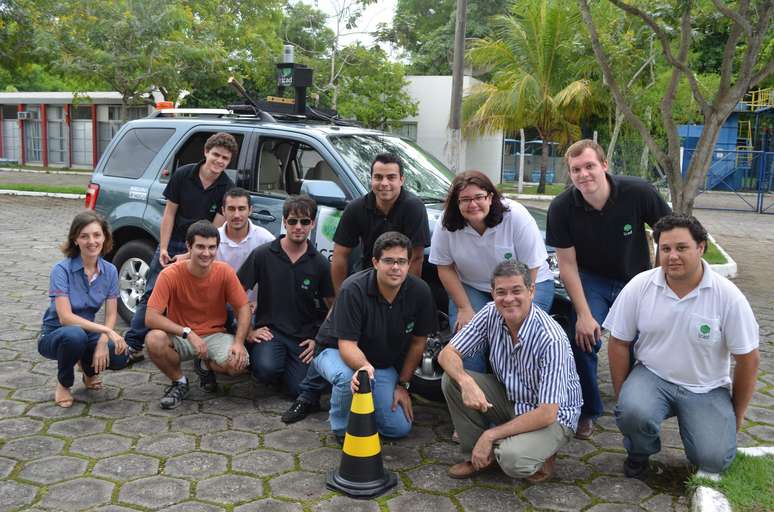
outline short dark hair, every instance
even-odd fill
[[[313,220],[316,218],[317,210],[317,205],[316,201],[307,195],[297,195],[288,197],[283,204],[283,218],[287,219],[290,214],[301,215],[305,215]]]
[[[370,174],[373,175],[374,164],[377,162],[384,164],[397,164],[399,169],[399,174],[402,178],[403,174],[403,163],[401,159],[398,155],[391,153],[381,153],[376,155],[371,165]]]
[[[99,224],[102,230],[104,237],[103,245],[100,255],[103,256],[112,250],[112,235],[107,221],[99,214],[92,210],[84,210],[77,214],[72,220],[68,234],[67,240],[61,244],[60,249],[65,256],[69,258],[74,258],[80,255],[80,250],[75,241],[78,237],[81,231],[87,226],[95,222]]]
[[[205,143],[204,148],[206,152],[210,151],[214,146],[222,147],[229,151],[230,151],[232,158],[238,153],[238,144],[235,138],[230,134],[223,132],[218,132],[209,137]]]
[[[459,193],[470,184],[479,188],[492,195],[490,210],[485,219],[485,225],[491,228],[502,222],[504,214],[509,210],[507,206],[503,204],[503,198],[490,179],[482,172],[475,170],[469,170],[455,176],[449,189],[445,203],[445,208],[442,220],[443,225],[449,232],[463,229],[467,222],[464,218],[459,208]]]
[[[372,252],[373,258],[379,260],[385,250],[388,250],[397,247],[407,249],[407,256],[410,260],[412,256],[412,247],[410,239],[405,235],[396,231],[390,231],[384,233],[377,238],[374,244]]]
[[[569,169],[569,158],[577,158],[585,149],[590,148],[595,152],[600,163],[605,164],[607,160],[605,152],[601,145],[591,139],[582,139],[569,146],[565,153],[564,159]]]
[[[186,242],[189,247],[193,245],[196,235],[205,238],[216,238],[217,243],[219,244],[220,240],[218,229],[208,220],[200,220],[195,222],[189,226],[186,232]]]
[[[527,265],[516,260],[504,260],[497,264],[492,273],[490,284],[494,291],[496,278],[501,277],[512,277],[521,276],[527,289],[532,286],[532,280],[530,271]]]
[[[688,229],[692,237],[697,244],[708,241],[708,234],[706,230],[698,220],[694,216],[679,214],[670,214],[661,218],[653,227],[653,236],[656,244],[658,244],[662,233],[678,228],[684,228]]]
[[[251,203],[251,197],[250,193],[246,189],[239,187],[233,187],[228,190],[224,194],[222,206],[225,207],[226,198],[238,198],[242,197],[247,199],[248,205],[252,204]]]

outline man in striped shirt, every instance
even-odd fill
[[[547,313],[532,305],[534,287],[527,265],[514,261],[503,261],[495,267],[491,281],[493,301],[482,308],[464,328],[459,331],[439,355],[439,362],[445,371],[442,388],[447,401],[454,426],[460,437],[460,444],[467,460],[451,467],[448,474],[453,478],[469,478],[492,467],[496,461],[507,475],[516,478],[525,478],[534,483],[546,480],[552,476],[556,452],[573,437],[582,404],[582,394],[568,338],[560,326]],[[462,358],[484,350],[488,351],[493,374],[484,374],[463,370]]]

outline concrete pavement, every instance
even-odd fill
[[[67,411],[52,404],[56,363],[38,356],[35,340],[47,301],[48,276],[52,264],[62,257],[57,248],[82,201],[0,196],[3,241],[0,252],[5,269],[0,275],[0,457],[0,510],[45,510],[288,511],[367,510],[412,511],[589,510],[593,512],[637,510],[662,511],[689,509],[683,482],[690,472],[674,421],[668,422],[662,434],[663,451],[654,459],[654,473],[644,482],[623,478],[621,465],[624,457],[620,435],[609,412],[601,418],[591,441],[574,441],[560,453],[555,479],[534,486],[493,471],[469,481],[452,480],[444,474],[449,465],[462,459],[451,439],[452,427],[445,406],[417,400],[415,428],[409,439],[384,444],[383,455],[387,466],[400,474],[398,489],[374,501],[354,501],[325,489],[325,473],[338,465],[339,451],[321,412],[288,427],[278,418],[291,402],[246,379],[234,380],[220,394],[210,395],[192,387],[190,398],[178,409],[166,412],[157,405],[167,381],[148,360],[130,369],[104,374],[105,390],[88,392],[78,383],[73,388],[77,404]],[[762,364],[757,391],[739,442],[741,446],[774,445],[774,292],[770,283],[774,282],[774,216],[696,211],[702,221],[739,263],[738,283],[754,307],[762,330]],[[607,411],[613,406],[606,364],[600,364]],[[186,367],[190,379],[196,383],[191,366]]]

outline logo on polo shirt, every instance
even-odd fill
[[[406,326],[405,333],[409,333],[412,331],[413,331],[415,324],[412,320],[411,322],[410,321]]]
[[[217,212],[217,205],[216,203],[212,203],[210,207],[209,212],[211,214],[213,214]]]
[[[699,330],[698,335],[699,339],[704,340],[708,340],[710,339],[711,329],[710,325],[704,323],[699,325],[698,332]]]
[[[504,255],[504,259],[506,260],[510,260],[513,256],[511,252],[506,252]]]
[[[633,231],[632,225],[627,223],[623,227],[623,235],[626,236],[631,236]]]
[[[311,284],[311,280],[308,278],[304,278],[302,282],[301,288],[305,290],[308,290]]]

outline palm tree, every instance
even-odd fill
[[[579,40],[580,16],[573,3],[556,0],[527,0],[512,4],[509,15],[502,15],[494,17],[495,38],[475,39],[468,53],[469,62],[476,68],[491,71],[491,80],[475,86],[464,100],[463,109],[466,133],[480,134],[501,131],[512,134],[523,128],[534,127],[543,141],[540,163],[540,178],[538,193],[544,193],[550,141],[567,142],[580,137],[579,121],[590,107],[592,94],[590,82],[581,78],[578,54],[573,52],[573,45]]]

